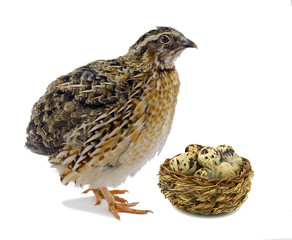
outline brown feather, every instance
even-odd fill
[[[134,175],[146,162],[162,149],[171,127],[180,84],[177,73],[173,65],[177,52],[182,52],[184,44],[189,40],[173,28],[159,28],[144,35],[131,47],[126,55],[112,60],[100,60],[92,62],[66,75],[60,77],[49,85],[45,93],[33,107],[31,119],[27,129],[27,139],[26,146],[34,152],[41,154],[50,155],[50,162],[59,170],[62,183],[67,184],[71,181],[80,186],[87,184],[93,187],[106,186],[116,186],[126,179],[127,175]],[[163,45],[159,40],[162,34],[167,34],[172,41],[173,47]]]

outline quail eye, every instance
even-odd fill
[[[170,42],[170,38],[166,35],[162,35],[160,38],[160,42],[164,44],[168,44]]]

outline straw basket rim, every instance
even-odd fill
[[[185,183],[196,184],[203,186],[212,186],[216,185],[225,186],[231,186],[235,184],[235,183],[239,183],[243,181],[246,178],[250,176],[252,177],[253,175],[253,171],[251,167],[250,161],[247,158],[241,157],[243,161],[243,168],[240,174],[230,178],[218,179],[208,179],[203,177],[195,176],[187,176],[181,173],[173,171],[169,169],[169,161],[174,158],[178,156],[179,156],[179,154],[171,158],[167,158],[160,166],[159,173],[160,176],[168,175],[177,180]]]

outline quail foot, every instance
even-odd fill
[[[105,197],[111,212],[116,218],[120,218],[118,212],[124,212],[142,214],[148,213],[150,210],[141,210],[131,209],[138,203],[130,203],[115,195],[122,192],[110,192],[107,187],[116,187],[125,181],[128,176],[133,176],[156,154],[160,152],[164,145],[171,128],[180,84],[179,77],[174,65],[175,59],[187,48],[196,48],[195,44],[178,31],[169,27],[159,27],[142,35],[135,44],[131,46],[126,54],[115,59],[94,61],[58,78],[48,86],[45,93],[33,106],[31,117],[27,130],[27,138],[26,147],[36,153],[50,156],[49,161],[59,172],[62,184],[67,185],[70,181],[81,187],[86,185],[95,193],[97,204]]]

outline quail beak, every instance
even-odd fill
[[[185,48],[190,48],[188,47],[193,48],[198,48],[196,44],[192,41],[186,38],[186,42],[185,42],[181,45]]]

